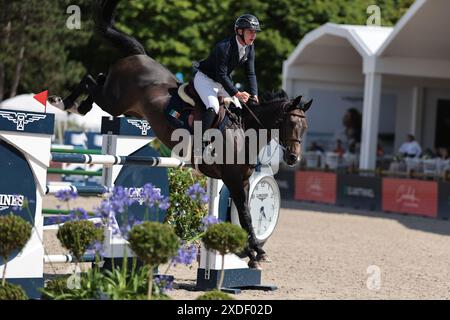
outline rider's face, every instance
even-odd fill
[[[244,35],[245,45],[249,45],[253,44],[254,40],[256,39],[257,31],[248,29],[245,29],[243,35]]]

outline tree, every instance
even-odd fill
[[[19,92],[38,92],[45,89],[55,92],[65,91],[64,89],[77,81],[85,71],[81,63],[71,58],[69,52],[71,47],[84,45],[92,32],[91,24],[89,20],[82,24],[82,29],[68,29],[65,22],[69,16],[65,11],[70,2],[66,0],[50,0],[42,1],[36,0],[18,1],[0,0],[0,101],[6,98],[13,97]],[[86,0],[82,0],[79,5],[89,2]],[[84,12],[88,12],[87,7],[83,6]]]

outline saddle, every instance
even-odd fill
[[[178,89],[178,96],[193,110],[188,117],[188,123],[190,127],[193,127],[193,121],[202,121],[202,114],[207,109],[205,105],[198,94],[194,86],[193,81],[182,84]],[[231,106],[233,102],[233,98],[224,97],[218,96],[220,106],[218,114],[212,125],[212,128],[219,128],[221,131],[223,128],[222,124],[225,124],[227,116],[233,119],[237,116],[228,111]]]

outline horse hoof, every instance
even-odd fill
[[[262,270],[262,267],[259,262],[254,260],[250,260],[248,263],[249,268],[258,270]]]
[[[48,103],[55,107],[64,111],[65,111],[63,100],[62,98],[58,96],[52,95],[47,98]]]
[[[266,253],[262,254],[257,254],[256,259],[259,262],[269,263],[272,262],[272,261]]]

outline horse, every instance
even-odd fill
[[[121,51],[123,56],[111,65],[106,75],[101,75],[95,79],[90,75],[86,75],[72,93],[64,100],[55,96],[49,98],[49,102],[65,110],[75,110],[84,115],[91,108],[94,101],[106,112],[114,116],[125,115],[147,120],[151,126],[156,136],[163,144],[172,149],[178,142],[171,139],[172,134],[176,128],[168,122],[164,112],[180,84],[175,76],[165,67],[147,55],[143,46],[134,38],[116,29],[113,20],[114,13],[119,0],[103,0],[99,6],[95,23],[96,28],[100,35]],[[271,129],[280,131],[279,142],[283,150],[283,158],[288,165],[293,166],[298,162],[301,156],[301,146],[303,134],[307,127],[306,117],[305,113],[313,101],[303,102],[300,96],[290,100],[284,91],[267,93],[262,96],[261,102],[244,104],[246,108],[241,113],[241,123],[233,122],[228,127],[259,130],[268,129],[268,142],[271,138]],[[260,263],[268,260],[268,256],[256,238],[247,204],[249,188],[249,179],[255,169],[255,165],[247,157],[244,164],[214,164],[199,163],[196,169],[210,178],[221,179],[229,190],[233,201],[237,209],[241,226],[246,230],[249,235],[245,253],[250,259],[248,263],[250,268],[262,269]],[[82,94],[87,94],[88,98],[79,105],[75,101]],[[236,150],[248,149],[249,145],[238,141]]]

